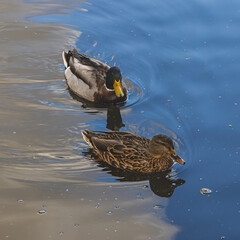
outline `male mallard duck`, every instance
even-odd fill
[[[96,155],[102,160],[114,167],[131,171],[139,172],[144,173],[151,173],[155,172],[164,171],[170,168],[174,163],[173,159],[178,163],[185,164],[185,161],[177,155],[176,150],[175,152],[173,141],[169,137],[165,135],[159,134],[155,136],[150,140],[144,137],[138,136],[129,132],[110,132],[92,131],[84,130],[82,133],[84,139],[89,145],[93,150]]]
[[[117,67],[111,67],[107,65],[96,59],[90,58],[83,54],[78,53],[76,49],[72,51],[67,52],[63,51],[62,55],[64,64],[66,68],[65,73],[66,80],[69,87],[75,94],[89,101],[97,103],[113,103],[122,102],[127,99],[127,88],[125,84],[122,80],[120,69]]]

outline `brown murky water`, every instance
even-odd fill
[[[66,89],[62,71],[61,51],[74,45],[81,32],[66,27],[28,21],[27,16],[41,16],[49,12],[58,14],[63,6],[60,0],[58,4],[25,3],[19,0],[2,0],[0,4],[1,21],[0,26],[0,100],[1,104],[0,111],[1,140],[0,147],[0,239],[17,239],[21,240],[34,239],[155,239],[169,239],[177,233],[178,229],[165,218],[166,199],[161,200],[148,189],[144,190],[145,182],[110,182],[94,180],[96,173],[100,174],[100,180],[105,175],[97,168],[95,164],[81,154],[81,146],[86,146],[83,142],[79,130],[89,127],[89,121],[104,118],[106,112],[87,114],[87,108],[83,111],[81,105],[70,97]],[[154,203],[162,206],[160,210],[153,209]],[[39,214],[38,210],[46,210],[46,214]],[[72,4],[71,0],[68,6]]]

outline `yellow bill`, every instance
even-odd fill
[[[115,93],[117,97],[123,97],[124,95],[121,85],[120,80],[119,81],[115,80],[113,86]]]

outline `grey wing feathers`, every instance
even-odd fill
[[[81,80],[89,86],[89,88],[92,88],[96,83],[95,81],[101,76],[102,79],[105,79],[107,70],[110,68],[107,64],[105,64],[98,60],[91,58],[90,58],[83,54],[78,53],[76,49],[72,49],[74,50],[72,51],[67,52],[63,51],[62,56],[64,64],[66,68],[70,67],[71,72],[80,80]]]
[[[69,61],[69,65],[72,73],[79,79],[80,79],[84,82],[85,82],[91,89],[93,85],[90,80],[94,79],[94,69],[93,67],[82,64],[78,59],[72,56]]]

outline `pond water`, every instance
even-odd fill
[[[239,239],[240,205],[240,132],[239,128],[240,116],[240,67],[240,36],[239,32],[240,16],[240,2],[235,0],[189,1],[136,1],[91,0],[87,2],[76,0],[1,0],[0,44],[0,124],[1,128],[0,151],[0,239],[38,240],[47,239],[190,239]],[[152,177],[128,175],[95,162],[80,134],[83,129],[129,131],[149,138],[158,133],[166,134],[173,139],[178,153],[186,162],[186,166],[174,165],[168,172]],[[124,106],[99,107],[80,101],[66,87],[61,51],[75,48],[90,56],[120,67],[129,89],[129,100]],[[212,193],[204,195],[199,192],[203,188],[210,188]]]

